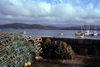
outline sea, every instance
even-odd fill
[[[80,30],[46,30],[32,29],[1,29],[0,32],[9,32],[18,33],[26,31],[26,35],[35,36],[49,36],[60,37],[58,35],[59,33],[63,33],[63,36],[61,37],[76,37],[75,34],[75,32],[78,32]],[[96,38],[100,39],[100,31],[99,29],[97,32],[99,35],[94,37],[95,36],[87,37],[88,38]],[[94,30],[90,31],[93,32],[93,31]]]

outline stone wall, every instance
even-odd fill
[[[85,55],[92,56],[100,56],[100,39],[92,39],[78,38],[70,38],[56,37],[41,37],[43,38],[43,42],[46,38],[50,38],[52,40],[58,40],[65,41],[67,44],[71,45],[76,54],[80,55],[84,55],[87,56]]]

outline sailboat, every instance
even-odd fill
[[[79,38],[84,38],[84,34],[82,30],[82,26],[81,25],[81,30],[80,31],[75,33],[75,36],[79,36]]]
[[[86,31],[84,33],[85,36],[90,36],[91,34],[90,30],[90,26],[89,25],[87,30],[86,28]]]
[[[90,35],[90,31],[88,30],[87,29],[84,33],[85,36],[89,36]]]
[[[98,34],[95,30],[93,33],[93,36],[97,36]]]
[[[98,34],[96,30],[96,24],[94,28],[95,28],[95,31],[93,31],[93,36],[97,36]]]
[[[82,31],[82,27],[81,25],[81,30],[75,33],[76,37],[77,36],[81,35]]]

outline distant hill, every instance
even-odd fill
[[[89,30],[87,29],[92,30],[100,30],[100,26],[98,25],[94,26],[96,25],[85,25],[81,26],[75,26],[62,28],[64,30],[81,30],[82,27],[82,30]]]
[[[14,23],[10,24],[0,25],[0,29],[59,29],[61,28],[50,26],[45,26],[38,24],[30,24],[18,23]]]
[[[14,23],[10,24],[0,25],[0,29],[46,29],[44,30],[48,29],[47,30],[53,29],[51,30],[55,29],[53,30],[57,29],[56,30],[58,29],[59,30],[80,30],[81,28],[81,26],[77,26],[67,27],[62,28],[51,26],[46,26],[38,24],[31,24],[17,23]],[[95,30],[100,30],[100,26],[98,24],[97,26],[93,25],[84,25],[83,27],[82,25],[82,30],[89,29],[94,30],[97,29]]]

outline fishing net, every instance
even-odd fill
[[[56,59],[71,59],[73,57],[74,53],[74,50],[73,52],[72,47],[65,42],[64,41],[56,40],[46,39],[42,45],[43,50],[43,54],[41,55],[45,58]]]
[[[32,36],[30,40],[30,38],[28,39],[27,37],[29,36],[23,37],[24,36],[16,33],[0,33],[0,67],[23,67],[24,64],[29,61],[32,62],[34,59],[34,57],[40,55],[40,54],[42,50],[41,48],[38,49],[39,46],[40,48],[40,39],[38,42],[38,37],[33,37],[32,39]],[[35,41],[32,40],[33,38],[34,40]],[[31,40],[33,41],[30,41]]]

